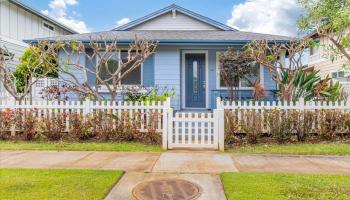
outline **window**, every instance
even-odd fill
[[[252,65],[251,63],[252,70],[252,74],[248,75],[244,78],[242,79],[238,82],[234,84],[234,87],[238,87],[248,88],[253,87],[254,82],[259,79],[260,79],[260,65],[257,63],[253,63]],[[220,86],[221,88],[226,87],[226,85],[223,79],[222,80],[220,76]],[[219,66],[218,69],[219,71]]]
[[[128,52],[125,50],[121,50],[108,60],[107,65],[101,67],[100,74],[101,79],[105,80],[111,77],[111,73],[112,74],[117,71],[121,61],[125,61],[127,60]],[[121,80],[120,84],[125,85],[138,85],[142,84],[141,81],[141,71],[142,65],[133,70]],[[128,66],[122,70],[122,74],[128,70],[132,65],[132,63]],[[112,84],[112,80],[110,80],[109,83]]]
[[[339,71],[337,72],[333,72],[331,73],[331,77],[335,79],[338,78],[344,78],[345,76],[345,72],[343,71]]]
[[[320,41],[319,39],[315,39],[314,41],[313,39],[313,43],[310,47],[310,56],[313,55],[318,54],[319,52],[319,45]]]
[[[44,21],[43,25],[45,28],[50,30],[53,31],[55,30],[54,26],[49,24],[45,22]]]
[[[109,78],[111,78],[111,74],[113,74],[118,68],[119,64],[119,60],[118,55],[114,55],[116,56],[111,57],[108,61],[106,65],[102,66],[101,67],[99,72],[99,76],[100,76],[102,80],[107,80]],[[109,80],[109,84],[112,84],[112,80]]]
[[[121,80],[121,84],[126,85],[140,85],[141,83],[141,67],[143,66],[139,66],[133,70],[126,76]],[[124,62],[125,61],[127,60],[128,52],[126,51],[121,51],[121,58]],[[131,67],[133,63],[131,63],[130,66],[128,66],[121,71],[123,72],[127,71]]]

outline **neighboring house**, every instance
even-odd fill
[[[140,38],[159,41],[159,45],[154,55],[147,59],[140,68],[134,71],[128,76],[127,81],[120,84],[142,84],[146,86],[155,86],[166,87],[170,89],[175,89],[176,95],[172,100],[172,104],[176,110],[189,109],[211,109],[215,107],[215,101],[216,97],[226,97],[227,94],[224,82],[220,79],[218,57],[219,52],[224,52],[229,47],[239,49],[244,45],[253,40],[267,40],[281,42],[286,42],[293,39],[289,37],[240,31],[176,5],[172,5],[109,31],[85,34],[77,34],[45,39],[76,40],[88,42],[90,37],[96,38],[113,39],[118,38],[119,45],[128,45],[136,35]],[[260,79],[269,95],[267,98],[272,99],[276,88],[276,84],[271,78],[267,69],[255,64],[255,79]],[[252,85],[245,81],[241,81],[239,89],[239,99],[249,99],[252,95]],[[122,57],[127,54],[122,50],[119,55]],[[91,85],[95,82],[94,77],[91,77]],[[81,57],[81,61],[86,58]]]
[[[18,59],[22,54],[28,45],[27,43],[23,42],[23,40],[33,38],[44,37],[48,37],[60,35],[75,34],[77,32],[51,18],[43,14],[39,11],[34,9],[18,0],[0,0],[0,47],[5,47],[11,52],[15,54],[13,65],[14,67],[19,63]]]
[[[322,77],[324,77],[328,76],[336,80],[338,80],[342,82],[349,82],[350,80],[350,74],[343,69],[344,64],[349,61],[343,56],[340,56],[333,60],[333,61],[330,59],[329,46],[334,44],[327,38],[325,37],[320,37],[317,33],[313,33],[308,36],[308,37],[312,38],[315,42],[320,44],[310,48],[309,50],[308,59],[308,68],[312,68],[315,70],[319,70]],[[349,27],[349,31],[350,33],[350,29]],[[350,53],[350,48],[349,51]]]

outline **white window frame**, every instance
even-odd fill
[[[107,87],[103,84],[98,84],[99,90],[101,92],[108,92],[108,91]],[[143,85],[143,62],[140,67],[140,71],[141,75],[140,73],[141,81],[140,79],[140,85]],[[118,50],[118,55],[119,65],[120,67],[121,57],[121,51],[126,51],[129,49],[125,49],[123,48]],[[130,86],[131,87],[138,86],[139,84],[131,85],[133,84],[124,84],[124,86],[121,82],[117,85],[126,87]],[[96,62],[95,64],[97,65],[99,61],[99,57],[96,57]]]
[[[345,78],[347,77],[348,73],[344,70],[335,70],[337,71],[332,71],[330,72],[330,76],[332,79]],[[344,77],[339,77],[339,72],[343,72],[344,73]],[[333,73],[337,73],[337,77],[335,78],[333,78],[332,74],[333,76]]]
[[[219,54],[224,52],[219,52],[216,52],[216,89],[221,90],[227,90],[227,87],[225,86],[221,86],[220,83],[220,71]],[[260,75],[259,80],[260,78],[260,83],[264,85],[264,66],[260,64],[260,68],[259,71]],[[239,81],[239,85],[238,89],[241,90],[253,90],[253,87],[242,87],[241,85],[241,81]]]

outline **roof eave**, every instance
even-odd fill
[[[254,40],[223,40],[219,41],[215,40],[153,40],[159,42],[160,45],[202,45],[200,46],[207,45],[216,45],[220,46],[235,45],[235,46],[240,45],[244,45]],[[132,40],[127,39],[129,40],[118,40],[118,44],[123,44],[127,45],[134,41]],[[291,40],[270,40],[272,44],[273,43],[286,43],[290,41]],[[39,42],[41,40],[25,40],[26,43],[30,43],[35,44]],[[78,40],[84,43],[90,43],[90,40]],[[50,42],[56,42],[56,40],[47,40]],[[112,42],[112,40],[110,41],[107,40],[102,42]],[[69,40],[61,40],[64,41],[71,41]]]

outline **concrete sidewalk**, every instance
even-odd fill
[[[72,151],[0,151],[0,168],[41,168],[64,169],[121,169],[127,171],[146,172],[150,171],[160,155],[159,153],[145,153],[123,152],[106,152]]]
[[[209,152],[170,151],[161,153],[123,152],[99,152],[77,151],[0,151],[0,168],[51,168],[55,169],[60,168],[70,168],[75,169],[79,168],[88,169],[121,169],[130,172],[147,172],[172,173],[217,174],[221,172],[235,171],[250,172],[275,172],[298,173],[335,173],[350,174],[350,156],[297,156],[275,155],[233,155],[216,152]]]
[[[178,151],[171,151],[160,153],[120,152],[94,152],[70,151],[0,151],[0,168],[50,168],[55,169],[59,168],[70,169],[75,169],[79,168],[88,169],[121,169],[127,172],[106,197],[106,199],[133,199],[132,194],[132,189],[137,185],[142,182],[150,180],[166,178],[181,178],[198,184],[204,190],[198,200],[209,200],[213,199],[222,200],[226,199],[220,179],[218,174],[222,172],[270,172],[299,173],[350,174],[350,156],[308,156],[262,155],[234,155],[216,152],[200,152]]]

